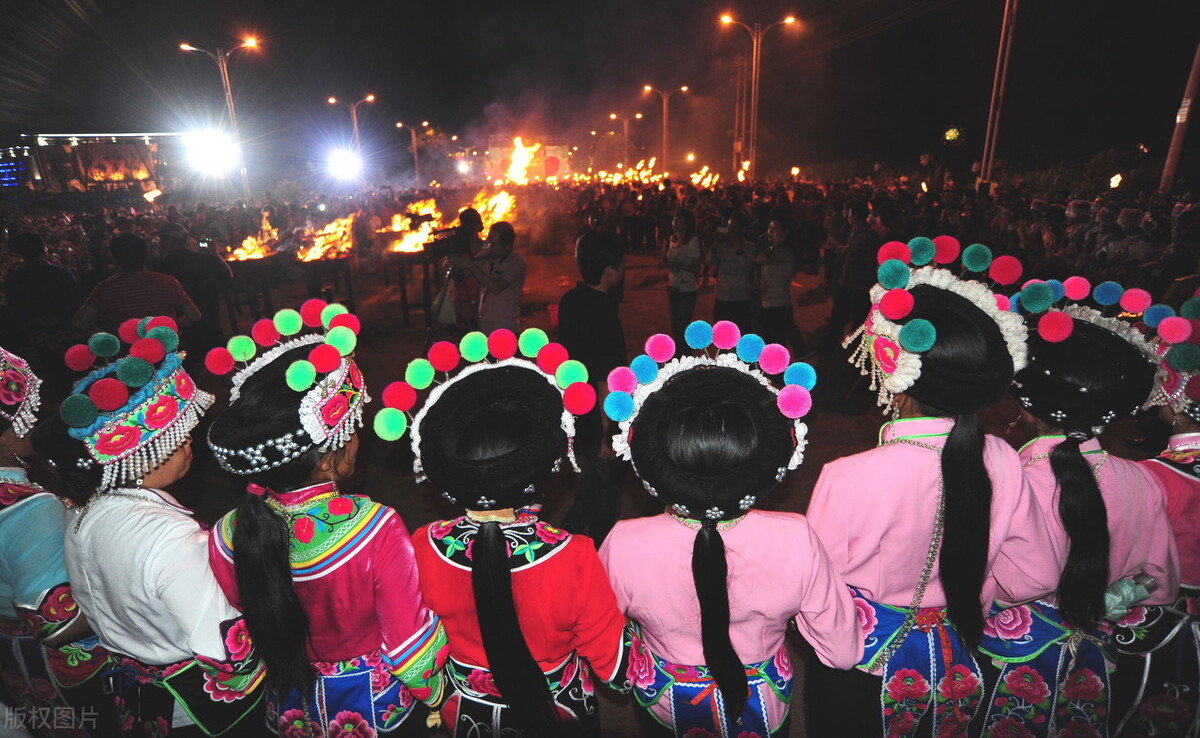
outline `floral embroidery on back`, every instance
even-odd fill
[[[517,516],[514,522],[501,525],[512,570],[519,570],[539,563],[563,547],[572,535],[564,530],[556,528],[540,520],[535,516],[523,513]],[[429,526],[429,539],[440,555],[461,568],[471,569],[473,543],[480,524],[464,516],[452,520],[435,522]]]

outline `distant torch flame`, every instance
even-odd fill
[[[1117,173],[1110,178],[1109,185],[1112,189],[1118,188],[1121,184],[1123,178],[1121,174]]]
[[[307,229],[302,238],[303,244],[295,256],[299,261],[310,262],[325,259],[346,258],[353,246],[352,232],[355,216],[353,215],[331,221],[319,230]]]
[[[525,147],[521,137],[516,137],[513,142],[513,151],[510,165],[506,173],[507,178],[511,183],[522,185],[528,184],[528,178],[527,171],[534,158],[535,153],[541,148],[540,144],[535,143],[531,146]]]

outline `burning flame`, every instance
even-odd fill
[[[265,214],[261,217],[259,233],[245,238],[239,247],[231,249],[225,256],[226,260],[233,261],[244,261],[264,258],[273,254],[278,241],[278,229],[272,228]]]
[[[511,193],[505,190],[501,190],[490,196],[486,190],[480,190],[474,197],[469,207],[476,209],[480,214],[486,229],[496,222],[511,220],[515,213],[516,199]]]
[[[694,186],[707,189],[715,185],[719,179],[719,174],[711,171],[709,165],[704,165],[700,170],[689,175],[690,179]]]
[[[423,250],[425,243],[433,238],[434,231],[441,227],[442,216],[435,199],[429,198],[411,204],[406,212],[393,215],[391,227],[380,232],[387,234],[404,234],[388,248],[392,251],[414,253]],[[413,218],[419,215],[427,218]]]
[[[522,185],[528,184],[527,170],[532,162],[536,152],[541,148],[541,144],[535,143],[531,146],[525,146],[521,137],[515,137],[513,143],[514,147],[509,168],[506,173],[506,177],[511,183]]]
[[[303,244],[296,254],[298,261],[309,262],[325,259],[338,259],[347,257],[353,245],[352,232],[355,216],[353,215],[334,220],[325,225],[322,229],[315,231],[308,229],[302,237]]]

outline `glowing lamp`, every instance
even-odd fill
[[[327,160],[327,168],[330,174],[339,179],[352,179],[358,177],[362,169],[362,162],[360,158],[355,152],[343,149],[337,149],[330,153]]]

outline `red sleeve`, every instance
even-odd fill
[[[219,586],[231,604],[240,611],[241,609],[233,557],[232,537],[235,513],[231,512],[221,518],[208,532],[208,550],[210,567]]]
[[[577,599],[579,606],[579,618],[574,629],[576,651],[590,662],[598,677],[605,682],[613,682],[620,660],[625,619],[618,605],[607,576],[598,556],[587,538],[575,536],[569,544],[577,548],[575,570],[578,584]]]

